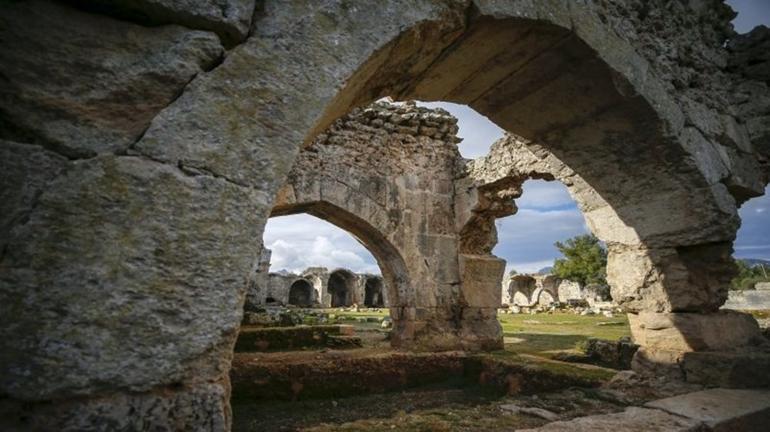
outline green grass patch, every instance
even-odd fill
[[[747,311],[742,311],[750,314],[756,319],[770,319],[770,310],[751,310]]]
[[[631,336],[626,315],[619,315],[612,318],[601,316],[582,316],[569,313],[554,313],[533,315],[523,314],[500,314],[499,319],[503,329],[506,345],[506,349],[517,353],[539,355],[547,357],[551,357],[555,352],[569,350],[580,350],[588,338],[598,338],[610,340],[617,340],[625,336]]]

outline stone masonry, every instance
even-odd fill
[[[337,121],[299,154],[285,185],[279,190],[272,216],[305,212],[326,220],[348,231],[364,243],[377,259],[383,274],[395,330],[392,339],[395,346],[416,349],[476,349],[501,346],[501,331],[495,315],[500,302],[498,289],[505,263],[491,256],[480,257],[462,254],[459,249],[460,236],[455,230],[455,178],[463,173],[464,163],[457,150],[456,120],[445,111],[417,107],[411,102],[404,104],[378,102],[364,109],[357,109]]]
[[[637,370],[670,371],[691,380],[727,385],[762,354],[756,322],[748,315],[720,310],[735,269],[730,258],[742,202],[763,193],[770,174],[770,99],[766,27],[738,36],[729,24],[735,13],[720,0],[601,0],[586,2],[503,0],[409,0],[346,2],[328,0],[118,1],[85,0],[76,2],[26,1],[0,4],[0,372],[0,430],[229,430],[230,422],[228,370],[248,288],[260,259],[265,221],[272,214],[311,212],[351,231],[375,253],[391,293],[395,345],[419,349],[498,347],[500,331],[492,315],[499,302],[503,266],[490,252],[496,243],[494,219],[513,213],[524,180],[535,177],[563,181],[584,212],[591,230],[609,246],[608,278],[614,299],[630,314],[634,339],[641,345],[633,365]],[[445,100],[469,105],[510,133],[484,160],[458,165],[448,118],[428,111],[409,118],[361,108],[387,95],[396,100]],[[344,163],[320,166],[328,151],[345,153]],[[350,134],[369,133],[369,141],[346,140]],[[347,113],[367,119],[347,125]]]

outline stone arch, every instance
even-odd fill
[[[532,305],[536,305],[545,307],[551,305],[557,298],[553,294],[546,289],[544,287],[540,286],[533,292],[531,300],[532,301]]]
[[[529,275],[519,274],[511,277],[508,283],[508,297],[512,300],[514,305],[519,306],[529,306],[535,303],[536,299],[533,298],[533,294],[537,288],[536,279]]]
[[[517,12],[517,17],[505,18],[505,8],[479,3],[468,23],[450,31],[444,27],[453,22],[424,23],[406,31],[379,52],[388,59],[374,55],[368,62],[381,66],[360,68],[326,113],[348,109],[341,102],[363,103],[386,93],[397,99],[445,100],[467,104],[505,128],[523,138],[526,148],[543,158],[556,160],[580,177],[573,186],[579,189],[581,206],[595,233],[611,247],[610,277],[618,297],[630,310],[683,311],[714,311],[724,299],[724,287],[733,269],[727,258],[737,223],[733,200],[723,180],[726,172],[713,169],[723,164],[704,136],[695,128],[682,125],[682,112],[652,72],[642,77],[628,71],[650,68],[647,62],[591,15],[572,10],[561,11],[568,15],[576,12],[597,26],[562,27],[563,23],[540,20],[539,10]],[[486,254],[494,240],[478,245],[472,239],[480,229],[493,233],[492,223],[482,224],[479,219],[491,220],[509,211],[495,204],[481,210],[488,202],[484,188],[478,189],[479,206],[471,212],[462,243],[464,253]],[[649,272],[631,275],[618,269],[630,265],[670,273],[670,277],[649,278]],[[425,47],[443,46],[436,57],[416,72],[421,63],[398,63],[432,55]],[[699,156],[690,153],[694,145],[708,152]],[[490,189],[490,193],[499,195],[507,187]],[[410,53],[407,46],[420,46]]]
[[[331,272],[327,284],[328,291],[331,296],[331,307],[343,307],[350,306],[356,302],[356,276],[351,272],[344,269],[338,269]]]
[[[288,304],[299,306],[311,306],[314,301],[314,290],[312,284],[306,279],[302,278],[296,280],[290,285],[289,289]]]
[[[551,296],[551,303],[554,299],[558,300],[559,296],[559,292],[558,290],[561,280],[557,275],[548,274],[540,276],[540,284],[544,290]]]
[[[313,2],[306,8],[281,8],[283,2],[265,2],[246,41],[223,58],[213,36],[208,46],[191,48],[211,55],[193,62],[168,96],[144,105],[141,116],[123,119],[123,106],[105,113],[98,99],[87,113],[44,108],[70,132],[85,124],[104,127],[87,139],[74,135],[84,159],[72,161],[58,155],[68,137],[37,130],[35,124],[61,124],[47,121],[11,124],[11,139],[33,141],[11,150],[15,179],[40,191],[11,204],[14,218],[3,226],[3,316],[9,321],[0,327],[8,366],[2,393],[45,416],[26,416],[65,429],[80,429],[82,418],[110,425],[129,403],[138,408],[131,425],[150,422],[196,430],[201,424],[228,429],[226,366],[237,332],[247,275],[277,190],[284,184],[298,150],[341,115],[382,95],[465,102],[528,141],[526,147],[541,159],[562,161],[590,186],[584,204],[592,219],[608,218],[618,223],[597,234],[611,245],[613,289],[632,311],[711,312],[725,299],[720,286],[733,273],[724,265],[735,229],[735,202],[757,193],[758,156],[730,104],[730,87],[717,82],[742,81],[722,68],[725,13],[705,13],[683,2],[671,2],[674,14],[651,5],[647,20],[638,20],[637,2],[443,2],[419,0],[406,2],[372,2],[362,9],[335,2]],[[124,22],[58,5],[54,15],[82,21],[84,31],[119,28],[98,42],[119,50],[127,33],[158,41],[158,28],[130,27]],[[23,2],[10,2],[12,29],[5,47],[34,35],[21,32],[40,15],[12,9]],[[92,76],[61,76],[54,51],[50,55],[21,57],[42,61],[48,82],[86,82]],[[693,51],[709,53],[678,62],[679,49],[661,53],[646,47],[659,45],[666,36],[695,32],[695,38],[667,40],[676,48],[695,43]],[[35,402],[75,400],[76,415],[58,416]],[[95,300],[117,306],[133,298],[135,308],[91,308]],[[480,204],[467,213],[482,220],[491,208]],[[471,240],[463,254],[487,254]],[[636,269],[630,278],[614,275],[621,267]],[[157,313],[159,295],[170,306],[163,315]],[[464,277],[447,278],[448,285],[470,283]],[[105,94],[123,94],[126,89],[117,84]],[[165,406],[197,415],[171,415]],[[60,340],[56,350],[43,341]],[[145,70],[137,81],[157,74]],[[44,162],[56,169],[35,170]],[[180,313],[191,325],[179,326]],[[157,93],[151,85],[141,95]]]
[[[392,243],[369,221],[382,221],[384,216],[373,215],[366,221],[351,211],[362,212],[361,208],[351,208],[350,204],[342,200],[336,202],[347,207],[347,209],[326,201],[302,202],[299,194],[292,194],[291,198],[280,195],[270,216],[279,216],[302,213],[310,214],[335,225],[349,233],[370,251],[377,261],[386,283],[384,284],[392,290],[389,294],[391,299],[397,299],[411,291],[409,275],[406,265],[400,253]],[[349,271],[342,269],[336,271],[352,275]],[[373,204],[364,204],[362,208],[372,208]],[[356,291],[351,287],[351,296]],[[299,192],[299,189],[291,189]],[[328,292],[328,281],[326,285]]]
[[[303,272],[302,277],[310,282],[313,289],[314,290],[313,295],[314,302],[320,305],[323,305],[323,297],[325,286],[325,281],[321,280],[321,275],[317,274],[314,268],[312,271],[307,271]]]
[[[385,305],[383,278],[376,276],[368,276],[365,281],[364,294],[364,305],[368,307],[384,307]]]

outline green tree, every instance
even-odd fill
[[[583,285],[595,283],[602,284],[606,284],[606,275],[607,253],[597,237],[590,234],[573,237],[563,242],[556,242],[555,245],[564,256],[564,258],[555,259],[553,273],[563,279],[567,279],[581,283]]]
[[[765,282],[770,281],[770,279],[767,274],[767,270],[761,265],[750,266],[744,260],[735,260],[736,265],[738,268],[738,275],[732,280],[730,289],[735,290],[752,290],[757,282]]]

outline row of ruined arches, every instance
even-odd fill
[[[382,277],[371,275],[358,276],[347,269],[338,269],[330,272],[326,281],[322,281],[320,275],[308,275],[302,276],[291,282],[288,288],[287,303],[294,306],[305,307],[321,306],[338,307],[347,307],[357,304],[367,307],[384,307],[386,297]],[[279,303],[277,295],[268,293],[264,301],[267,305]],[[361,281],[364,285],[362,294],[360,294],[358,286]],[[328,295],[328,300],[323,298]]]

